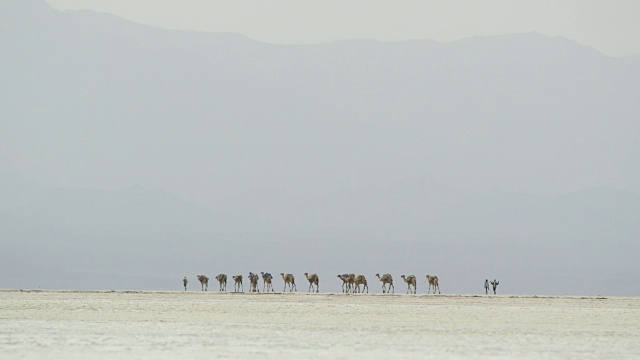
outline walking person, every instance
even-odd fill
[[[485,279],[485,285],[484,283],[485,290],[485,294],[488,294],[489,288],[490,288],[488,279]]]

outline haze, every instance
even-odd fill
[[[374,289],[379,289],[375,273],[438,275],[444,293],[481,293],[485,278],[499,278],[503,294],[640,295],[640,273],[636,258],[640,250],[640,56],[612,57],[572,39],[531,32],[472,37],[447,43],[427,39],[393,42],[346,40],[323,44],[277,45],[252,40],[243,34],[166,30],[91,11],[57,11],[42,0],[0,2],[0,94],[0,288],[127,289],[179,290],[186,274],[194,285],[196,274],[294,273],[303,289],[303,272],[318,272],[323,292],[340,290],[337,273],[365,273]],[[615,11],[629,12],[631,3],[622,3]],[[130,11],[162,8],[141,5]]]
[[[178,2],[169,0],[47,0],[57,9],[88,9],[115,14],[134,21],[169,29],[187,29],[203,31],[239,33],[259,41],[282,44],[329,42],[339,40],[364,38],[385,41],[396,41],[427,38],[444,42],[450,42],[477,35],[499,35],[534,31],[551,37],[562,36],[592,47],[610,56],[625,56],[640,53],[640,3],[632,0],[617,0],[611,1],[589,0],[580,1],[570,0],[551,1],[527,0],[520,1],[498,0],[485,1],[459,0],[450,1],[416,0],[387,1],[383,0],[319,1],[278,0],[272,1],[218,1],[186,0]]]

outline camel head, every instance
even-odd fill
[[[405,275],[401,275],[401,278],[404,279],[405,279]]]

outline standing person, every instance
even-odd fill
[[[183,281],[183,283],[185,291],[187,291],[187,287],[188,281],[186,276],[184,276]]]
[[[485,285],[484,283],[485,290],[485,294],[488,294],[489,288],[490,288],[488,279],[485,279]]]
[[[493,285],[494,296],[496,293],[496,289],[499,283],[500,282],[495,279],[490,283]]]

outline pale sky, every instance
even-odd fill
[[[234,0],[230,1],[200,0],[46,0],[56,9],[87,9],[114,14],[133,21],[168,29],[187,29],[212,32],[229,32],[242,34],[259,41],[283,44],[316,43],[345,39],[364,38],[388,41],[427,38],[443,42],[449,42],[476,35],[494,35],[535,31],[548,36],[562,36],[593,47],[607,55],[619,57],[640,53],[640,0],[501,0],[321,0]]]

